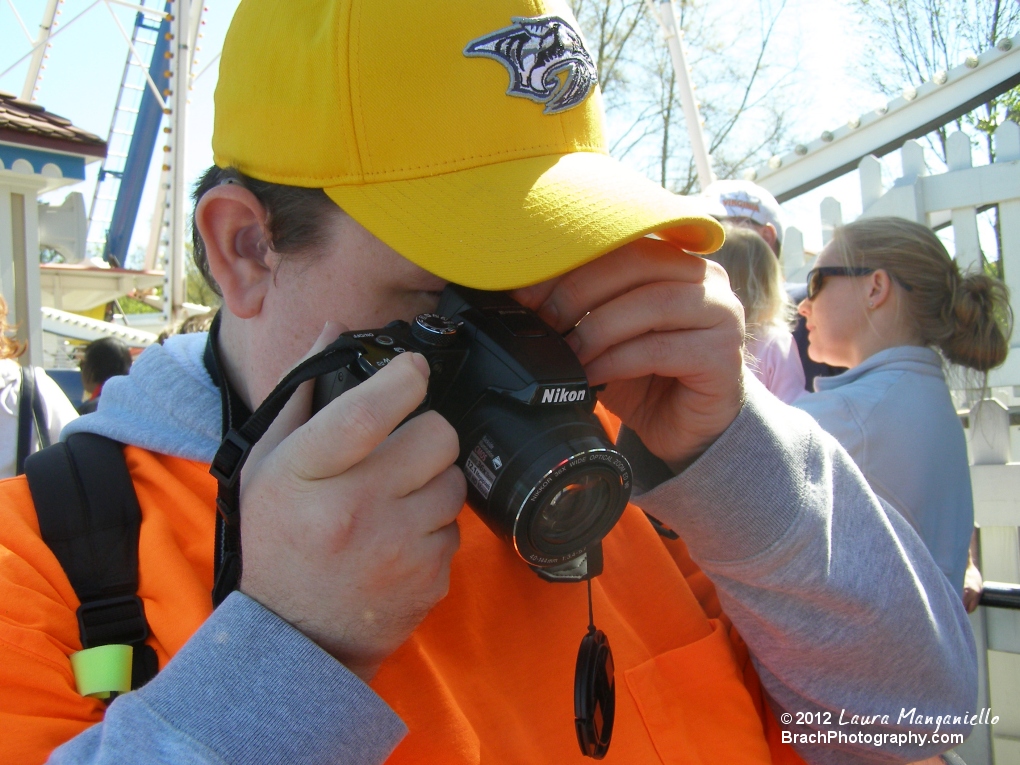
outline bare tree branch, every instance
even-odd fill
[[[753,12],[734,17],[732,10],[706,0],[674,0],[685,39],[686,51],[698,92],[706,137],[718,175],[727,177],[763,160],[785,140],[788,121],[783,119],[784,111],[805,107],[787,99],[794,66],[779,64],[775,44],[777,25],[788,0],[753,0]],[[685,194],[697,188],[698,180],[668,50],[655,17],[645,11],[645,0],[569,0],[597,65],[608,116],[610,152],[658,180],[666,187]]]
[[[997,0],[849,0],[869,35],[872,49],[878,54],[863,62],[870,78],[887,96],[897,93],[905,82],[916,85],[925,82],[940,70],[947,70],[959,64],[967,54],[978,53],[994,44],[1002,37],[1015,35],[1020,29],[1020,3]],[[954,123],[955,129],[982,133],[989,160],[994,156],[992,138],[995,128],[1011,115],[1008,103],[1015,103],[1020,96],[1020,89],[992,100]],[[949,126],[942,126],[928,135],[928,143],[944,163]]]

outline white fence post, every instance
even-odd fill
[[[901,156],[902,172],[901,179],[903,183],[911,183],[928,174],[928,170],[925,159],[923,146],[917,140],[907,140],[901,150]]]
[[[976,465],[1003,465],[1011,462],[1011,448],[1009,428],[1009,411],[1002,403],[993,398],[985,398],[976,403],[970,411],[970,436],[971,464]]]
[[[799,229],[791,226],[786,228],[784,232],[782,247],[783,273],[787,281],[802,280],[807,258],[803,244],[803,235]]]
[[[927,225],[927,216],[921,180],[927,173],[923,147],[917,141],[911,140],[905,143],[900,151],[902,170],[901,176],[894,181],[892,188],[882,192],[880,163],[872,157],[864,157],[859,166],[863,207],[861,217],[896,216]]]
[[[858,168],[861,190],[862,210],[866,211],[869,207],[881,198],[883,194],[882,173],[881,161],[873,155],[868,155],[860,161]]]
[[[822,200],[820,206],[822,225],[822,238],[823,246],[827,245],[832,240],[834,229],[842,225],[842,210],[840,202],[832,197],[827,197]]]
[[[952,209],[951,211],[955,245],[955,259],[961,271],[978,270],[983,266],[977,226],[977,213],[974,207]],[[972,168],[972,148],[970,138],[965,133],[958,131],[949,136],[947,142],[947,167],[950,172]]]

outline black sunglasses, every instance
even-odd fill
[[[826,267],[817,267],[809,271],[807,275],[807,299],[814,299],[823,287],[825,278],[829,276],[861,276],[874,273],[876,269],[867,267],[851,267],[830,266]],[[908,291],[912,291],[912,287],[892,274],[892,278]]]

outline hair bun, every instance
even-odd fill
[[[963,276],[958,280],[952,302],[951,333],[940,345],[948,360],[953,363],[963,365],[982,372],[995,368],[1005,361],[1008,351],[1008,338],[1012,330],[1012,316],[1008,291],[1003,283],[982,273],[971,273]]]

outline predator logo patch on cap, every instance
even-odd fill
[[[511,75],[507,95],[527,98],[544,105],[543,114],[554,114],[568,110],[582,103],[598,83],[597,69],[580,36],[565,20],[556,16],[540,16],[531,18],[513,17],[512,25],[470,42],[464,50],[464,55],[491,58],[503,64]]]

